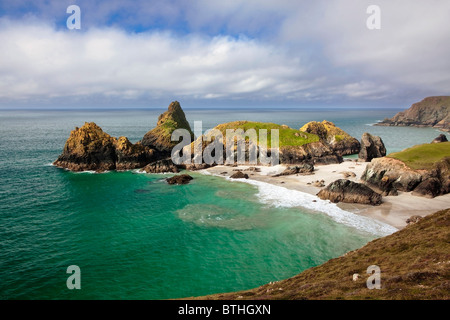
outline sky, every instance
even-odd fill
[[[406,108],[428,96],[450,94],[450,27],[450,1],[446,0],[288,0],[110,0],[106,1],[90,0],[0,0],[0,108],[35,107],[162,107],[177,99],[183,106],[234,107],[316,107],[324,106],[351,107],[393,107]],[[81,11],[81,29],[68,29],[66,21],[72,14],[66,12],[69,5],[78,5]],[[374,12],[367,12],[369,5],[377,5],[380,10],[380,29],[369,29],[366,24]]]

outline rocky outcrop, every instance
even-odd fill
[[[447,132],[450,128],[450,96],[436,96],[434,97],[428,97],[417,103],[414,103],[408,110],[397,113],[394,117],[389,119],[385,118],[382,122],[375,124],[381,126],[402,126],[435,127]]]
[[[361,179],[369,185],[378,189],[390,195],[395,195],[399,191],[412,192],[413,195],[423,196],[431,198],[440,195],[450,193],[450,156],[439,161],[429,170],[414,170],[408,167],[403,161],[386,157],[381,158],[373,159],[367,166],[362,175]]]
[[[178,144],[178,141],[171,141],[171,136],[174,130],[179,129],[187,129],[191,135],[191,142],[194,138],[194,135],[187,120],[186,119],[185,114],[178,101],[174,101],[169,105],[168,110],[159,116],[156,127],[145,134],[142,140],[142,145],[154,148],[162,153],[170,156],[170,153],[173,147]]]
[[[360,145],[359,141],[351,136],[341,129],[335,126],[335,124],[329,121],[323,120],[325,121],[319,122],[313,121],[306,124],[299,131],[311,133],[319,136],[320,140],[325,142],[330,145],[333,151],[339,156],[349,155],[358,153],[360,149]]]
[[[167,183],[171,185],[176,184],[178,185],[187,184],[194,178],[187,174],[180,174],[182,175],[177,175],[166,179]]]
[[[431,143],[437,143],[446,142],[448,141],[446,135],[444,134],[440,134],[439,136],[434,139]]]
[[[173,163],[171,159],[170,158],[168,159],[164,159],[153,162],[148,164],[143,168],[142,167],[142,171],[144,171],[147,173],[165,173],[169,172],[178,173],[179,171],[178,167],[174,164]]]
[[[237,171],[237,172],[230,176],[230,178],[235,179],[247,179],[249,178],[248,174],[246,174],[241,171]]]
[[[281,164],[299,164],[304,162],[318,164],[330,164],[341,163],[343,160],[342,156],[338,155],[329,145],[322,141],[317,142],[313,142],[299,146],[288,146],[280,147],[279,158]]]
[[[361,141],[361,147],[360,151],[358,155],[359,159],[369,163],[372,159],[382,157],[386,155],[386,149],[384,144],[381,138],[377,136],[374,136],[366,132],[363,135]]]
[[[381,204],[382,199],[381,195],[377,193],[367,186],[363,184],[344,179],[340,179],[333,182],[323,189],[316,195],[323,200],[329,200],[333,202],[357,203],[364,204],[377,205]]]
[[[314,170],[314,165],[311,163],[306,162],[306,163],[300,165],[287,167],[284,171],[278,174],[273,175],[274,177],[290,175],[298,174],[303,175],[308,175],[313,174]]]
[[[125,137],[120,137],[117,139],[104,132],[99,126],[92,122],[86,123],[80,128],[76,128],[71,133],[65,145],[62,153],[54,163],[54,165],[60,167],[73,171],[78,171],[93,170],[99,172],[110,170],[122,170],[140,168],[144,166],[155,158],[154,150],[144,146],[139,143],[133,144]]]

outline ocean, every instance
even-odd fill
[[[327,202],[319,201],[312,205],[312,196],[263,183],[239,182],[196,172],[191,174],[195,179],[188,185],[172,186],[163,181],[170,174],[143,174],[136,171],[101,173],[72,173],[50,165],[61,152],[71,130],[87,121],[94,121],[112,136],[126,136],[133,142],[140,140],[146,132],[155,126],[158,115],[166,110],[0,110],[0,299],[162,299],[186,297],[248,289],[273,281],[284,279],[359,247],[376,238],[391,233],[392,229],[375,221],[348,213]],[[381,136],[390,153],[421,143],[427,143],[440,134],[436,129],[428,128],[378,127],[370,125],[400,110],[330,109],[302,110],[240,109],[184,109],[189,122],[202,121],[204,131],[220,123],[237,120],[248,120],[280,123],[297,129],[310,120],[329,120],[359,140],[365,131]],[[81,269],[81,290],[68,290],[66,268],[75,264]]]

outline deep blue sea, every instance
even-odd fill
[[[87,121],[94,121],[112,136],[126,136],[133,142],[140,140],[146,132],[155,126],[159,114],[166,110],[0,110],[0,299],[158,299],[177,298],[248,289],[273,281],[288,278],[306,269],[360,247],[373,239],[392,232],[376,222],[342,211],[334,205],[320,202],[314,207],[308,206],[311,196],[269,185],[234,182],[215,176],[193,173],[194,179],[189,185],[169,186],[163,179],[171,175],[153,174],[140,174],[135,171],[101,173],[73,173],[51,166],[52,162],[58,157],[71,130]],[[339,109],[295,110],[250,109],[246,110],[186,109],[185,113],[192,126],[194,121],[203,121],[203,131],[221,123],[237,120],[273,122],[299,128],[308,121],[328,119],[359,140],[365,131],[381,136],[390,153],[416,144],[429,142],[441,132],[431,128],[378,127],[370,125],[400,110],[347,110]],[[68,290],[66,268],[75,264],[81,268],[81,290]]]

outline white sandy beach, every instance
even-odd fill
[[[212,174],[220,176],[228,177],[238,170],[241,170],[248,174],[250,179],[267,183],[315,195],[322,189],[307,183],[323,180],[325,186],[338,179],[344,178],[343,172],[351,172],[355,173],[355,177],[345,178],[358,183],[367,163],[348,160],[339,164],[321,165],[315,166],[314,174],[308,175],[291,175],[287,176],[273,177],[274,174],[280,173],[286,168],[285,164],[272,167],[262,166],[242,166],[234,167],[221,165],[209,168],[205,170]],[[450,194],[437,197],[431,199],[412,195],[406,192],[399,192],[399,196],[391,196],[383,197],[383,203],[378,206],[374,206],[359,204],[338,203],[338,206],[342,209],[360,215],[372,218],[390,225],[398,229],[405,227],[407,219],[414,215],[426,216],[439,210],[449,208],[450,206]],[[244,171],[250,167],[256,167],[262,172]]]

